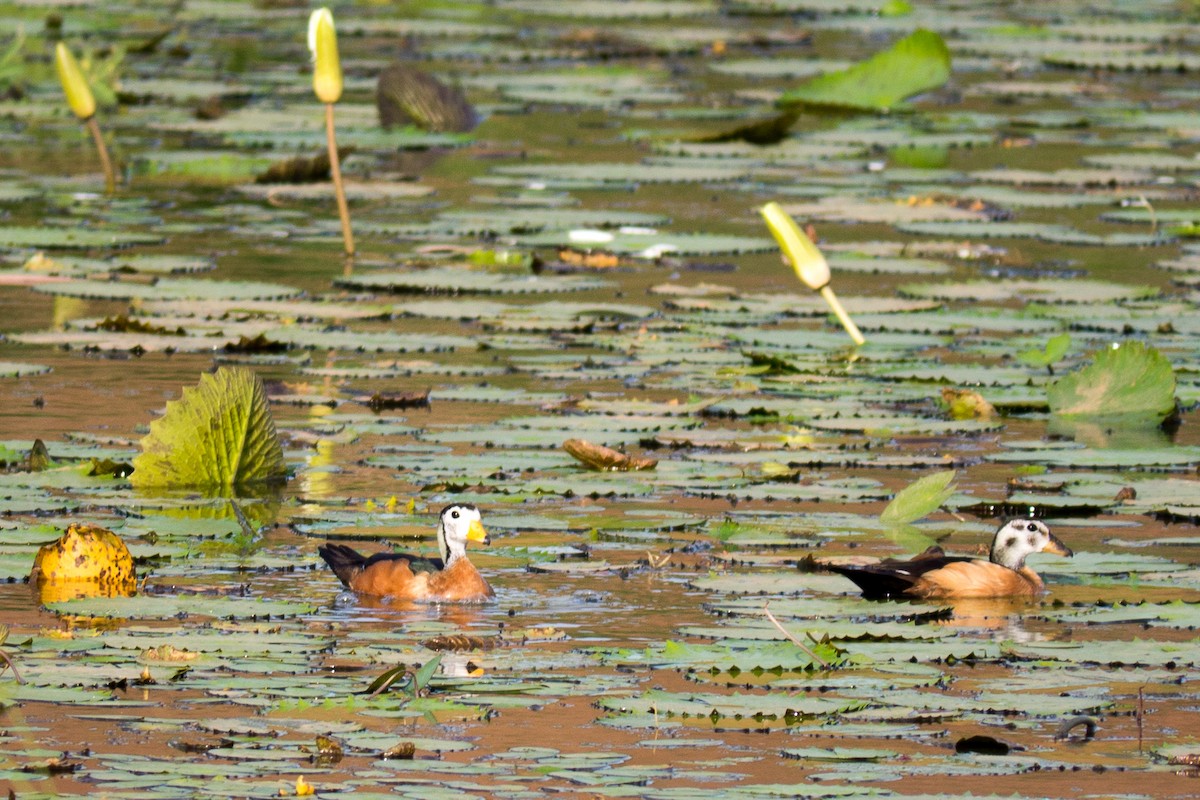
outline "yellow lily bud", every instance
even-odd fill
[[[762,207],[761,213],[772,234],[787,257],[800,280],[817,292],[831,281],[831,273],[825,258],[817,247],[778,203],[771,202]]]
[[[335,103],[340,99],[343,89],[343,78],[337,46],[336,33],[332,14],[327,8],[323,7],[312,12],[309,22],[308,35],[308,45],[314,65],[313,81],[314,91],[320,101],[328,104]]]
[[[94,97],[77,61],[64,43],[60,41],[56,44],[55,55],[55,62],[57,73],[63,88],[68,104],[75,115],[83,121],[95,115],[96,105]]]
[[[865,339],[830,287],[831,271],[820,250],[778,203],[771,202],[761,207],[760,212],[777,242],[790,262],[800,280],[823,297],[856,345],[864,345]]]

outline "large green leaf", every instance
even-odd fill
[[[1169,360],[1156,350],[1137,341],[1130,341],[1097,351],[1088,366],[1064,376],[1048,387],[1048,401],[1052,413],[1062,415],[1113,416],[1144,416],[1162,420],[1175,409],[1176,378]]]
[[[881,514],[881,521],[890,525],[905,525],[926,516],[939,508],[956,491],[952,483],[956,475],[954,469],[935,473],[922,477],[898,492]]]
[[[261,381],[249,369],[222,367],[212,374],[202,375],[198,386],[184,389],[182,398],[168,403],[166,413],[151,424],[150,431],[141,441],[142,451],[134,461],[133,486],[140,487],[221,489],[258,482],[281,480],[286,476],[282,450]]]
[[[908,97],[941,86],[950,76],[951,56],[941,36],[931,31],[919,29],[887,49],[848,69],[816,77],[803,85],[784,94],[777,103],[782,107],[802,104],[887,111]]]

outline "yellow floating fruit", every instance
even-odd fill
[[[49,584],[74,583],[96,584],[96,588],[103,590],[91,594],[110,596],[132,593],[136,586],[136,574],[131,554],[122,539],[111,531],[98,526],[77,523],[71,525],[59,539],[40,548],[30,575],[30,582],[42,586]]]

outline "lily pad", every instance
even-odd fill
[[[335,285],[359,289],[372,289],[408,293],[465,293],[506,294],[553,293],[588,290],[608,286],[607,282],[596,278],[577,276],[547,276],[495,273],[448,269],[431,269],[423,271],[364,274],[336,280]]]
[[[125,598],[90,598],[47,604],[47,608],[56,613],[102,618],[133,619],[178,619],[190,616],[209,617],[219,619],[247,618],[263,620],[296,616],[313,612],[313,607],[307,604],[277,600],[221,598],[192,595],[174,596],[141,596]]]
[[[0,227],[0,247],[16,248],[76,249],[117,248],[161,243],[165,237],[156,234],[128,231],[80,228],[24,227],[11,227]]]

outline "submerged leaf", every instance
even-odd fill
[[[956,475],[954,469],[931,474],[914,482],[897,493],[893,499],[880,515],[881,521],[888,524],[901,525],[915,521],[935,511],[954,493],[955,489],[952,483]]]
[[[1052,413],[1061,415],[1112,416],[1116,415],[1145,416],[1159,422],[1175,410],[1176,379],[1170,361],[1155,349],[1137,341],[1131,341],[1095,352],[1091,365],[1064,376],[1048,387],[1048,400]]]
[[[133,485],[137,487],[221,489],[253,483],[284,480],[286,472],[282,450],[262,383],[254,373],[244,368],[220,368],[216,373],[202,375],[198,386],[185,389],[182,399],[168,403],[165,415],[153,422],[148,435],[141,440],[142,451],[134,461]]]
[[[950,76],[950,54],[941,36],[931,31],[921,29],[867,60],[842,71],[816,77],[802,86],[785,93],[778,102],[781,107],[802,104],[868,110],[888,110],[910,96],[941,86]]]

